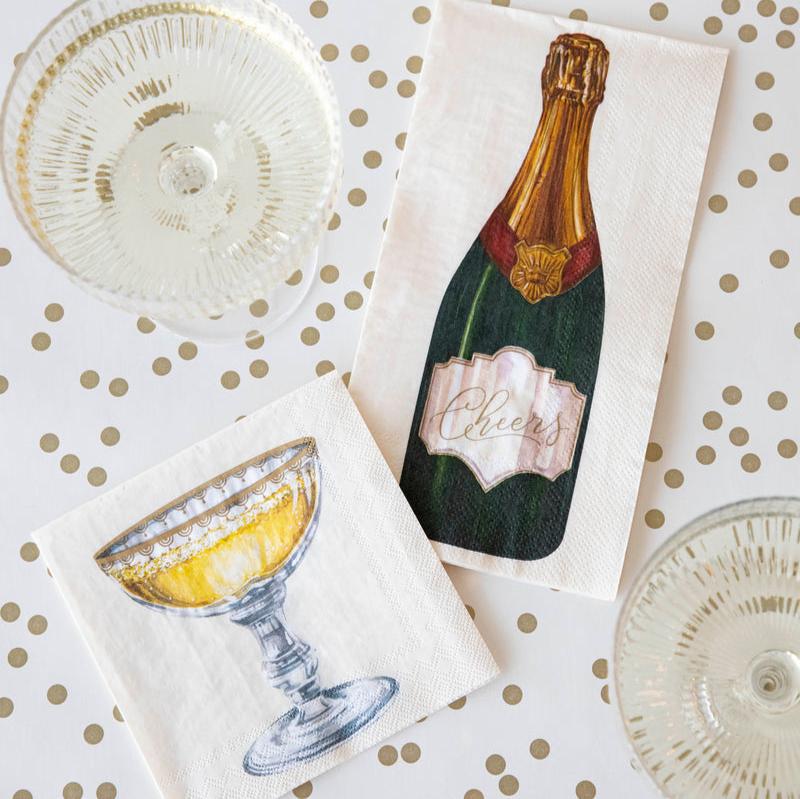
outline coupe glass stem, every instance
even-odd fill
[[[317,677],[318,659],[312,647],[288,629],[283,608],[286,592],[285,582],[277,578],[266,585],[251,591],[231,616],[234,622],[249,628],[259,643],[263,655],[262,670],[269,684],[283,691],[305,718],[312,718],[325,710],[327,704],[321,695],[321,687]]]

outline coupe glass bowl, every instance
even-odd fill
[[[145,4],[138,0],[81,0],[67,9],[37,37],[17,67],[7,91],[2,112],[3,177],[16,214],[39,246],[81,286],[111,304],[158,319],[206,318],[266,296],[307,262],[332,211],[341,179],[342,157],[338,106],[330,77],[309,40],[288,16],[266,0],[218,0]]]
[[[699,518],[680,531],[659,550],[638,579],[624,606],[617,632],[615,662],[617,693],[627,734],[640,762],[665,796],[681,799],[798,799],[800,795],[800,499],[767,498],[736,503]]]

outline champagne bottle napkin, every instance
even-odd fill
[[[727,54],[724,50],[619,29],[461,0],[442,0],[438,5],[394,200],[350,386],[358,406],[437,552],[446,562],[610,600],[615,596]]]
[[[294,392],[41,529],[34,536],[166,799],[268,799],[282,794],[485,683],[496,674],[497,667],[408,506],[340,379],[333,373]]]

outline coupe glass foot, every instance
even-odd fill
[[[262,776],[281,772],[292,764],[314,758],[344,742],[380,715],[398,691],[398,682],[388,676],[353,680],[322,691],[318,697],[293,708],[275,721],[253,744],[245,756],[243,766],[246,772],[254,776]]]

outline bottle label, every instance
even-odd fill
[[[430,454],[451,455],[459,458],[468,466],[486,493],[509,477],[521,473],[539,474],[552,481],[571,468],[586,400],[573,383],[557,379],[553,369],[540,367],[531,353],[519,347],[505,346],[492,355],[475,354],[470,361],[454,357],[446,363],[435,364],[418,434]]]

